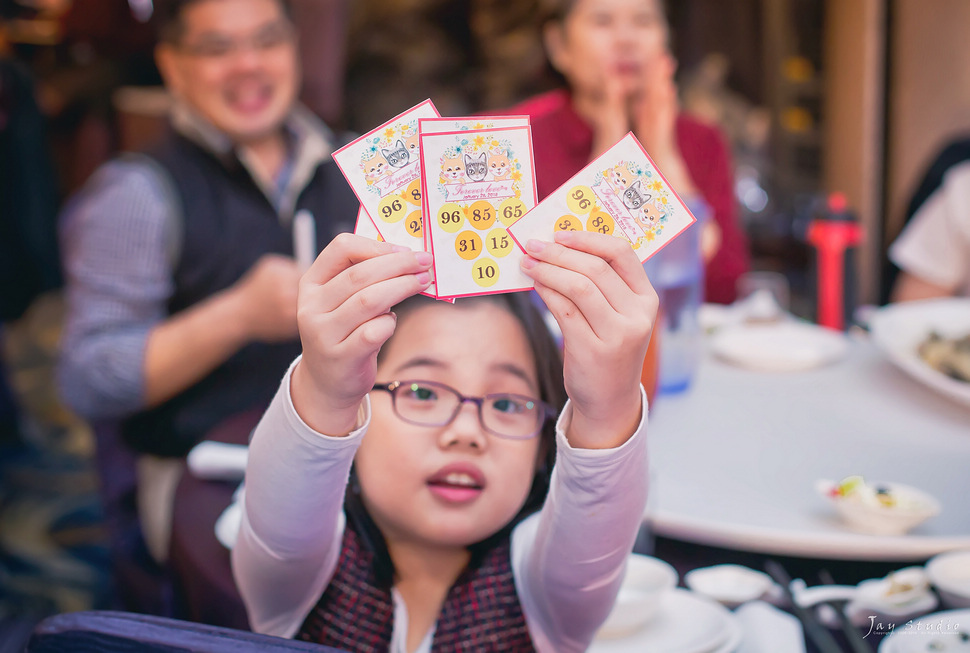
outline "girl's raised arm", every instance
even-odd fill
[[[404,299],[421,291],[430,284],[431,255],[349,234],[340,234],[321,253],[301,280],[298,303],[298,323],[303,349],[303,359],[293,371],[291,390],[294,405],[301,418],[317,432],[335,436],[345,435],[355,428],[358,408],[364,396],[371,390],[376,374],[376,357],[380,348],[394,332],[397,320],[390,308]]]
[[[643,361],[657,313],[658,298],[633,250],[627,241],[614,236],[595,233],[562,231],[555,234],[555,242],[531,240],[526,244],[528,256],[523,259],[522,268],[535,282],[536,290],[560,325],[564,339],[564,383],[573,407],[573,416],[566,436],[572,447],[593,449],[612,448],[624,443],[635,431],[641,416],[640,377]]]
[[[339,555],[343,497],[353,458],[362,437],[364,424],[358,423],[359,409],[375,378],[377,352],[394,331],[397,322],[389,308],[428,285],[430,256],[347,234],[338,236],[319,256],[300,282],[298,319],[304,354],[291,371],[254,432],[247,469],[243,520],[232,556],[234,573],[254,630],[280,636],[291,637],[328,584]]]

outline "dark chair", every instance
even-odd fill
[[[169,571],[161,566],[152,558],[144,541],[137,510],[136,491],[136,453],[123,442],[118,422],[105,422],[91,423],[96,445],[96,466],[100,479],[100,492],[104,516],[104,524],[111,559],[114,600],[107,607],[125,611],[169,617],[184,617],[177,599]]]
[[[319,653],[347,653],[327,646],[161,617],[114,611],[84,611],[54,615],[42,620],[34,629],[23,653],[194,653],[288,653],[296,651]]]

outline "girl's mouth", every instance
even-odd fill
[[[428,479],[427,484],[433,495],[449,503],[466,503],[472,501],[480,496],[484,490],[485,484],[483,476],[477,468],[467,465],[452,465],[444,468]]]

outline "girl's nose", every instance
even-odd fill
[[[478,407],[474,402],[466,401],[461,407],[455,419],[443,429],[440,439],[440,445],[444,448],[456,446],[462,446],[480,450],[484,450],[487,445],[487,436],[480,421]]]

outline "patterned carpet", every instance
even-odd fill
[[[3,326],[3,355],[10,385],[21,409],[19,442],[4,438],[0,443],[0,653],[20,650],[14,642],[23,640],[27,627],[49,614],[109,607],[108,551],[104,542],[96,477],[93,467],[93,441],[89,429],[58,402],[53,381],[53,368],[63,312],[62,297],[56,292],[41,297],[21,320]]]

